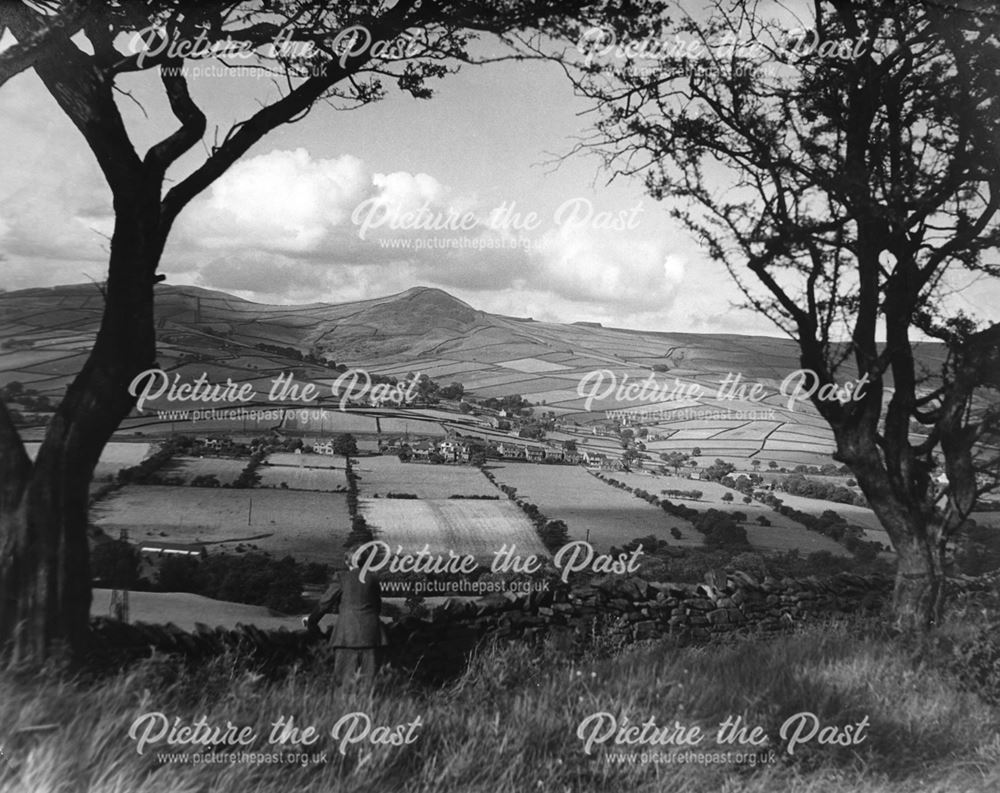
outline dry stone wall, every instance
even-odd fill
[[[571,644],[599,632],[611,643],[621,644],[667,636],[698,642],[726,633],[767,633],[785,630],[805,621],[878,613],[889,602],[893,582],[885,576],[863,577],[845,573],[826,578],[758,580],[746,573],[710,574],[705,584],[652,583],[635,577],[611,576],[572,586],[557,581],[550,590],[518,595],[495,594],[475,600],[451,599],[432,609],[426,618],[406,616],[388,625],[390,660],[402,666],[421,666],[443,670],[463,660],[465,653],[485,637],[536,640],[546,637]],[[265,630],[243,624],[234,629],[199,627],[189,632],[172,625],[124,624],[100,618],[93,623],[95,654],[140,657],[154,650],[199,659],[231,650],[276,668],[292,663],[308,654],[313,641],[303,631]]]

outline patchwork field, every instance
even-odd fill
[[[350,528],[345,494],[298,492],[280,490],[200,488],[130,485],[117,491],[91,508],[91,520],[113,537],[122,528],[128,528],[133,542],[154,541],[209,544],[212,550],[232,550],[239,544],[250,545],[277,556],[292,555],[298,560],[342,564],[343,545]]]
[[[343,456],[334,455],[315,454],[305,453],[299,454],[288,452],[275,452],[268,455],[264,461],[266,465],[313,468],[327,468],[344,470],[345,464]]]
[[[297,410],[288,410],[283,426],[288,430],[303,431],[324,434],[332,434],[348,432],[353,433],[374,433],[376,429],[374,418],[353,412],[344,412],[334,409],[322,409],[309,408]],[[319,381],[315,381],[324,391],[328,388]]]
[[[762,551],[783,552],[796,549],[803,555],[820,551],[826,551],[834,555],[847,557],[851,555],[844,546],[821,534],[809,530],[802,526],[795,528],[777,525],[777,521],[772,520],[773,526],[761,526],[751,521],[744,525],[750,543],[754,548]],[[771,513],[776,517],[782,517],[776,513]]]
[[[865,539],[879,542],[885,545],[891,545],[890,539],[874,512],[869,508],[808,498],[778,491],[774,494],[786,505],[795,509],[817,515],[826,510],[831,510],[837,513],[850,523],[863,527],[865,531]]]
[[[94,480],[104,479],[116,475],[120,469],[135,466],[148,456],[153,451],[152,444],[145,442],[125,442],[113,441],[106,444],[94,472]],[[39,442],[25,442],[25,449],[30,458],[34,460],[41,445]]]
[[[438,420],[422,415],[425,411],[416,411],[413,417],[402,415],[382,416],[378,417],[378,426],[383,434],[391,435],[409,436],[411,442],[419,438],[443,438],[446,433]],[[456,413],[447,414],[443,414],[455,419]]]
[[[361,502],[362,511],[376,538],[394,546],[401,545],[405,552],[414,552],[429,544],[431,554],[443,554],[446,558],[450,549],[461,555],[473,555],[479,560],[490,562],[503,545],[516,545],[520,555],[534,554],[540,557],[548,556],[531,523],[515,504],[509,501],[446,499],[366,499]]]
[[[566,521],[572,540],[588,539],[599,552],[637,537],[651,534],[674,544],[700,544],[695,531],[687,522],[674,517],[626,492],[601,482],[581,467],[568,466],[503,463],[488,466],[498,481],[516,488],[517,496],[535,504],[548,518]],[[675,526],[680,529],[685,539],[679,542],[671,537],[670,528]]]
[[[557,363],[536,358],[525,358],[514,360],[497,362],[497,365],[506,368],[521,372],[532,373],[558,371],[562,371],[573,368],[572,367]]]
[[[744,525],[751,545],[760,550],[781,552],[797,548],[804,554],[816,551],[828,551],[837,555],[849,556],[844,546],[823,535],[810,531],[800,524],[776,512],[768,506],[755,501],[750,504],[743,503],[742,494],[716,482],[696,480],[673,476],[651,476],[619,472],[610,472],[605,475],[635,488],[641,488],[658,496],[703,512],[713,508],[725,511],[741,511],[747,515],[747,521]],[[704,494],[700,500],[683,499],[675,496],[664,495],[662,491],[667,489],[682,490],[700,490]],[[764,516],[772,525],[763,527],[756,522],[759,516]],[[727,493],[733,494],[733,501],[724,501],[722,497]]]
[[[778,382],[799,366],[796,346],[787,339],[681,333],[650,333],[603,327],[596,323],[559,324],[488,314],[436,289],[416,287],[402,293],[354,303],[269,307],[203,288],[163,286],[157,301],[157,327],[164,365],[186,379],[205,372],[211,379],[253,383],[262,396],[277,373],[294,372],[297,383],[314,382],[324,395],[338,374],[329,361],[379,374],[429,373],[441,383],[459,381],[473,399],[523,393],[549,411],[587,426],[604,418],[607,409],[657,413],[641,419],[651,434],[666,435],[650,451],[703,449],[704,454],[743,462],[758,456],[787,465],[829,462],[832,434],[809,404],[788,405],[776,391]],[[0,354],[0,383],[15,376],[51,398],[61,396],[69,375],[79,370],[104,306],[100,293],[90,284],[14,293],[0,297],[0,336],[25,347]],[[274,428],[324,436],[351,431],[370,449],[373,436],[441,437],[447,416],[434,420],[425,409],[391,412],[369,408],[341,412],[329,399],[305,410],[262,401],[252,407],[271,410],[266,416],[198,421],[156,417],[154,409],[177,406],[150,403],[147,416],[126,419],[124,430],[153,434],[173,431],[262,433]],[[645,381],[652,374],[656,383],[669,388],[699,385],[701,395],[639,402],[623,399],[612,383]],[[769,394],[761,403],[718,398],[719,383],[736,372],[742,384],[761,383]],[[586,411],[576,386],[595,370],[605,373],[600,395]],[[921,345],[919,353],[931,364],[939,353],[933,346]],[[303,361],[301,354],[311,348],[318,359]],[[739,417],[733,411],[748,411],[755,415]]]
[[[461,465],[439,465],[423,463],[402,463],[395,455],[361,457],[354,469],[359,477],[359,490],[361,495],[372,498],[377,494],[383,497],[390,492],[413,494],[422,499],[446,499],[453,495],[471,496],[476,495],[496,496],[501,495],[476,467]]]
[[[221,485],[230,485],[236,480],[247,464],[247,460],[219,458],[174,457],[167,465],[160,469],[160,477],[179,477],[186,486],[196,477],[212,475],[216,476]]]
[[[214,381],[252,382],[260,395],[249,418],[194,420],[159,418],[154,410],[178,407],[164,401],[124,421],[119,434],[143,439],[141,443],[110,445],[97,469],[100,480],[150,454],[149,439],[172,432],[224,433],[244,443],[271,431],[300,432],[307,444],[353,431],[362,450],[375,450],[378,439],[442,437],[447,430],[506,440],[480,418],[454,411],[454,402],[416,409],[358,408],[342,413],[328,399],[303,411],[264,400],[271,378],[292,371],[297,383],[316,383],[324,395],[341,365],[400,376],[425,370],[443,385],[457,380],[473,400],[519,393],[531,395],[537,414],[549,411],[580,425],[575,433],[551,432],[551,439],[574,438],[581,449],[621,453],[618,439],[590,434],[607,409],[651,412],[639,419],[649,432],[648,454],[701,447],[700,465],[720,456],[746,471],[753,459],[789,466],[830,462],[831,432],[810,404],[789,405],[776,386],[800,365],[797,347],[788,339],[725,335],[639,332],[586,323],[562,324],[485,313],[437,289],[416,287],[402,293],[353,303],[271,307],[201,288],[163,284],[158,289],[156,320],[161,365],[186,381],[204,372]],[[298,549],[307,559],[326,552],[330,537],[347,530],[346,497],[335,492],[343,475],[343,459],[315,455],[273,455],[260,470],[263,488],[250,491],[174,488],[159,496],[152,487],[132,503],[131,487],[109,497],[98,520],[129,528],[138,535],[225,540],[268,533],[258,545]],[[80,369],[99,325],[105,302],[94,284],[0,294],[0,384],[17,380],[53,401],[61,397],[71,376]],[[574,538],[590,537],[604,547],[650,532],[672,542],[668,529],[677,525],[690,543],[701,541],[692,529],[641,500],[599,482],[579,468],[511,464],[495,466],[496,473],[551,518],[565,519]],[[432,502],[453,495],[495,494],[495,489],[473,469],[460,466],[403,465],[392,457],[362,457],[359,471],[362,496],[408,491]],[[748,514],[750,539],[761,548],[814,547],[825,540],[758,504],[721,501],[721,491],[702,482],[664,478],[660,488],[702,489],[706,497],[693,508],[740,509]],[[612,387],[586,411],[576,385],[597,369],[620,384],[653,378],[661,384],[702,387],[700,397],[651,397],[648,403],[626,400]],[[830,508],[868,529],[869,538],[888,541],[870,511],[781,495],[789,505],[814,513]],[[186,481],[203,472],[231,482],[243,461],[213,462],[189,459],[174,464]],[[762,402],[718,399],[718,385],[734,372],[744,384],[761,383],[769,393]],[[922,366],[933,370],[942,362],[940,344],[917,347]],[[22,432],[35,441],[44,429],[44,414]],[[763,513],[774,526],[755,527],[753,519]]]
[[[291,490],[329,492],[344,492],[347,488],[347,481],[344,469],[326,467],[308,468],[310,467],[265,465],[255,471],[260,477],[260,488],[286,488]]]

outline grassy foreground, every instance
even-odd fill
[[[172,659],[152,659],[100,679],[72,680],[56,671],[32,679],[0,678],[0,790],[33,793],[86,790],[107,793],[315,791],[642,791],[758,791],[762,793],[962,792],[1000,790],[1000,712],[973,693],[963,692],[935,656],[863,625],[825,625],[766,641],[750,640],[698,648],[677,648],[664,641],[620,651],[598,645],[585,659],[569,660],[553,647],[500,646],[484,649],[461,678],[441,689],[422,688],[397,671],[382,671],[372,691],[333,689],[325,672],[328,657],[276,681],[239,669],[238,659],[222,658],[196,669],[181,670]],[[283,715],[320,731],[306,762],[194,763],[191,756],[209,749],[151,742],[140,756],[128,730],[136,718],[152,711],[190,723],[203,714],[210,725],[253,726],[256,740],[235,750],[260,753],[297,752],[300,748],[267,744],[272,723]],[[662,758],[679,749],[672,746],[595,745],[589,756],[576,732],[581,720],[599,711],[640,724],[653,716],[657,725],[702,726],[707,737],[694,751],[770,751],[776,760],[755,766],[730,762],[667,764]],[[864,742],[848,747],[806,742],[789,755],[778,731],[785,718],[802,711],[814,712],[822,724],[840,727],[868,718]],[[422,720],[403,745],[373,745],[366,738],[340,752],[330,730],[343,715],[360,711],[403,741],[416,716]],[[770,737],[762,747],[720,747],[715,740],[719,721],[737,714]],[[187,762],[166,762],[160,752],[187,756]],[[612,757],[619,752],[637,753],[631,760]]]

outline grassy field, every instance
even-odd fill
[[[565,520],[572,540],[588,539],[599,550],[606,550],[613,545],[620,545],[632,539],[651,534],[672,543],[678,543],[670,536],[670,527],[678,526],[688,543],[695,542],[696,532],[686,521],[668,515],[661,510],[627,493],[600,482],[581,467],[519,463],[502,463],[488,466],[499,482],[516,488],[518,497],[533,503],[550,519]]]
[[[780,491],[776,491],[775,495],[786,505],[795,509],[817,515],[826,510],[831,510],[837,513],[850,523],[863,527],[865,531],[865,539],[879,542],[886,545],[891,545],[890,538],[874,513],[870,508],[815,499],[794,495]]]
[[[423,688],[399,672],[384,670],[369,693],[332,686],[329,681],[329,660],[320,656],[299,672],[272,681],[241,669],[237,657],[224,657],[182,673],[169,659],[153,659],[88,682],[72,682],[55,672],[34,678],[0,677],[0,692],[7,716],[0,725],[0,787],[8,793],[89,789],[94,793],[163,793],[178,791],[232,793],[393,791],[399,793],[520,793],[531,791],[686,793],[984,793],[1000,789],[1000,713],[973,694],[961,692],[934,655],[866,628],[815,626],[788,636],[684,650],[663,642],[616,652],[596,651],[575,662],[547,645],[535,651],[520,643],[487,648],[477,656],[461,678],[441,688]],[[319,735],[308,762],[192,762],[202,746],[167,745],[162,736],[139,753],[128,729],[137,718],[153,711],[186,724],[203,715],[210,726],[251,726],[253,740],[239,751],[289,753],[300,748],[268,744],[271,725],[279,716],[292,717],[297,727],[314,726]],[[578,731],[585,719],[602,712],[637,725],[651,719],[656,726],[700,727],[705,737],[693,749],[709,761],[652,762],[681,754],[688,746],[594,744],[588,754]],[[781,724],[803,711],[836,730],[867,720],[864,741],[852,746],[823,745],[815,739],[788,752],[789,740],[780,738]],[[344,744],[330,730],[343,715],[361,711],[376,725],[410,725],[420,718],[407,745]],[[719,744],[717,730],[721,721],[735,716],[761,729],[766,741],[761,747]],[[762,752],[761,765],[736,764],[735,753]],[[29,730],[44,723],[56,726],[48,731]],[[168,755],[185,756],[188,761],[168,762]]]
[[[260,488],[280,488],[284,484],[288,489],[327,492],[346,492],[347,484],[345,468],[319,467],[314,468],[288,465],[263,465],[256,470],[260,477]]]
[[[744,525],[751,544],[759,550],[782,552],[796,548],[803,554],[819,551],[824,551],[843,556],[850,556],[844,546],[823,535],[810,531],[795,521],[776,512],[770,507],[755,501],[750,504],[742,503],[743,494],[715,482],[689,479],[673,476],[658,476],[652,477],[610,472],[608,476],[672,501],[702,511],[713,508],[725,511],[740,511],[745,513],[748,519]],[[661,491],[670,489],[679,490],[700,490],[703,494],[702,499],[697,501],[665,495]],[[761,515],[771,522],[772,526],[761,526],[756,521]],[[823,510],[815,505],[808,512],[817,515]],[[728,502],[722,499],[727,492],[733,496],[733,500]],[[787,495],[780,492],[779,497]]]
[[[455,464],[441,465],[422,463],[402,463],[395,455],[360,457],[354,469],[359,477],[359,489],[361,494],[371,498],[377,494],[384,497],[388,492],[409,493],[425,499],[446,499],[452,495],[500,495],[478,469],[472,466]]]
[[[540,558],[548,556],[531,523],[516,505],[506,500],[390,499],[362,499],[361,508],[369,527],[373,529],[376,539],[387,542],[392,546],[401,545],[406,553],[412,553],[428,545],[432,554],[440,554],[447,558],[449,549],[460,555],[471,555],[488,563],[501,546],[515,544],[520,555],[534,554]]]
[[[375,420],[370,417],[350,412],[343,412],[336,409],[325,409],[318,411],[312,408],[303,410],[290,410],[285,420],[284,427],[290,430],[300,430],[326,435],[346,432],[355,433],[374,433],[376,429]],[[330,386],[317,379],[316,384],[326,393]]]
[[[94,479],[101,479],[116,475],[120,469],[135,466],[144,459],[153,451],[152,444],[145,442],[129,442],[111,441],[105,445],[94,473]],[[37,442],[26,442],[25,447],[28,456],[34,459],[41,444]]]
[[[220,626],[232,628],[239,624],[253,625],[264,630],[283,628],[294,630],[301,629],[300,615],[279,615],[264,607],[223,601],[183,592],[174,593],[142,592],[129,592],[130,621],[157,624],[172,623],[185,630],[193,630],[197,622],[211,627]],[[112,591],[106,589],[94,589],[91,614],[95,616],[108,616]]]
[[[266,458],[264,464],[278,466],[298,466],[310,468],[335,468],[343,470],[345,466],[344,457],[337,455],[313,454],[307,453],[299,454],[288,452],[272,452]]]
[[[200,458],[179,456],[174,458],[158,472],[161,477],[180,477],[186,486],[197,476],[215,475],[221,485],[231,485],[238,477],[247,465],[247,460],[223,458]]]
[[[117,491],[92,509],[91,520],[114,537],[122,527],[129,529],[133,542],[154,541],[211,543],[211,550],[234,550],[238,544],[251,545],[280,557],[289,554],[301,561],[341,563],[343,555],[342,544],[350,529],[345,495],[333,493],[313,493],[279,490],[200,488],[131,485]]]

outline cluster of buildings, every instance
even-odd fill
[[[492,459],[576,465],[580,464],[612,470],[619,470],[623,467],[620,458],[602,453],[564,448],[561,444],[520,441],[489,441],[480,438],[460,437],[450,437],[440,441],[426,440],[409,443],[397,438],[382,442],[379,448],[383,454],[399,454],[407,445],[413,461],[431,461],[436,452],[446,462],[470,463],[479,456]]]

